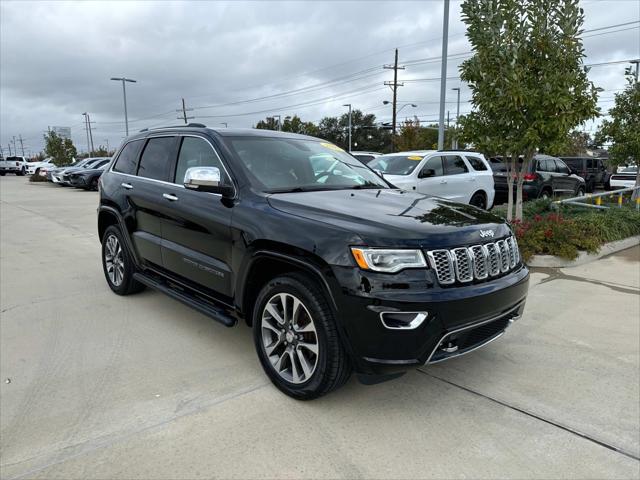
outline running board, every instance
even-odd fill
[[[204,314],[228,327],[233,327],[238,321],[232,316],[224,309],[202,299],[186,291],[171,286],[165,281],[156,279],[142,273],[138,272],[134,274],[134,279],[148,287],[159,291],[171,297]]]

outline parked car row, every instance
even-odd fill
[[[88,190],[97,190],[98,186],[98,181],[104,170],[109,165],[110,157],[93,157],[80,160],[68,166],[44,170],[40,170],[45,172],[47,180],[62,186],[71,186]]]

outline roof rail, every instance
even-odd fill
[[[142,129],[139,131],[140,133],[145,132],[151,130],[163,129],[168,128],[206,128],[206,125],[205,125],[201,123],[190,123],[186,125],[183,124],[179,125],[164,126],[160,127],[146,128]]]

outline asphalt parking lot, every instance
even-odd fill
[[[273,388],[259,366],[248,327],[229,329],[152,290],[124,298],[112,294],[103,277],[96,227],[97,194],[46,184],[29,184],[27,178],[8,176],[0,178],[0,374],[1,478],[617,478],[640,477],[640,246],[579,268],[534,271],[525,315],[499,340],[471,355],[409,373],[396,381],[365,387],[353,380],[335,393],[312,402],[296,402]]]

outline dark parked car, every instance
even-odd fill
[[[361,381],[372,383],[398,376],[407,370],[468,353],[498,338],[523,312],[529,276],[508,223],[481,209],[422,194],[397,190],[362,163],[331,143],[301,135],[252,129],[209,129],[200,124],[147,130],[127,138],[100,179],[98,227],[105,278],[110,288],[119,295],[131,294],[148,285],[231,327],[240,322],[252,326],[256,351],[266,373],[277,387],[294,398],[309,399],[323,395],[345,383],[354,369]],[[314,170],[318,156],[334,158],[330,171]]]
[[[582,177],[585,181],[586,191],[590,193],[594,191],[595,187],[599,185],[605,186],[609,177],[603,159],[590,157],[560,157],[574,173]]]
[[[91,167],[75,171],[69,175],[69,180],[71,185],[77,188],[82,188],[86,190],[98,190],[98,182],[101,175],[109,164],[110,160],[101,160]]]
[[[532,159],[524,176],[523,193],[523,200],[528,200],[540,198],[549,198],[559,196],[580,196],[585,194],[586,188],[584,179],[577,175],[572,173],[569,167],[560,159],[546,155],[538,154]],[[494,158],[490,164],[494,172],[494,183],[496,202],[506,200],[508,196],[507,176],[505,163]],[[519,169],[522,162],[521,157],[517,168]]]

